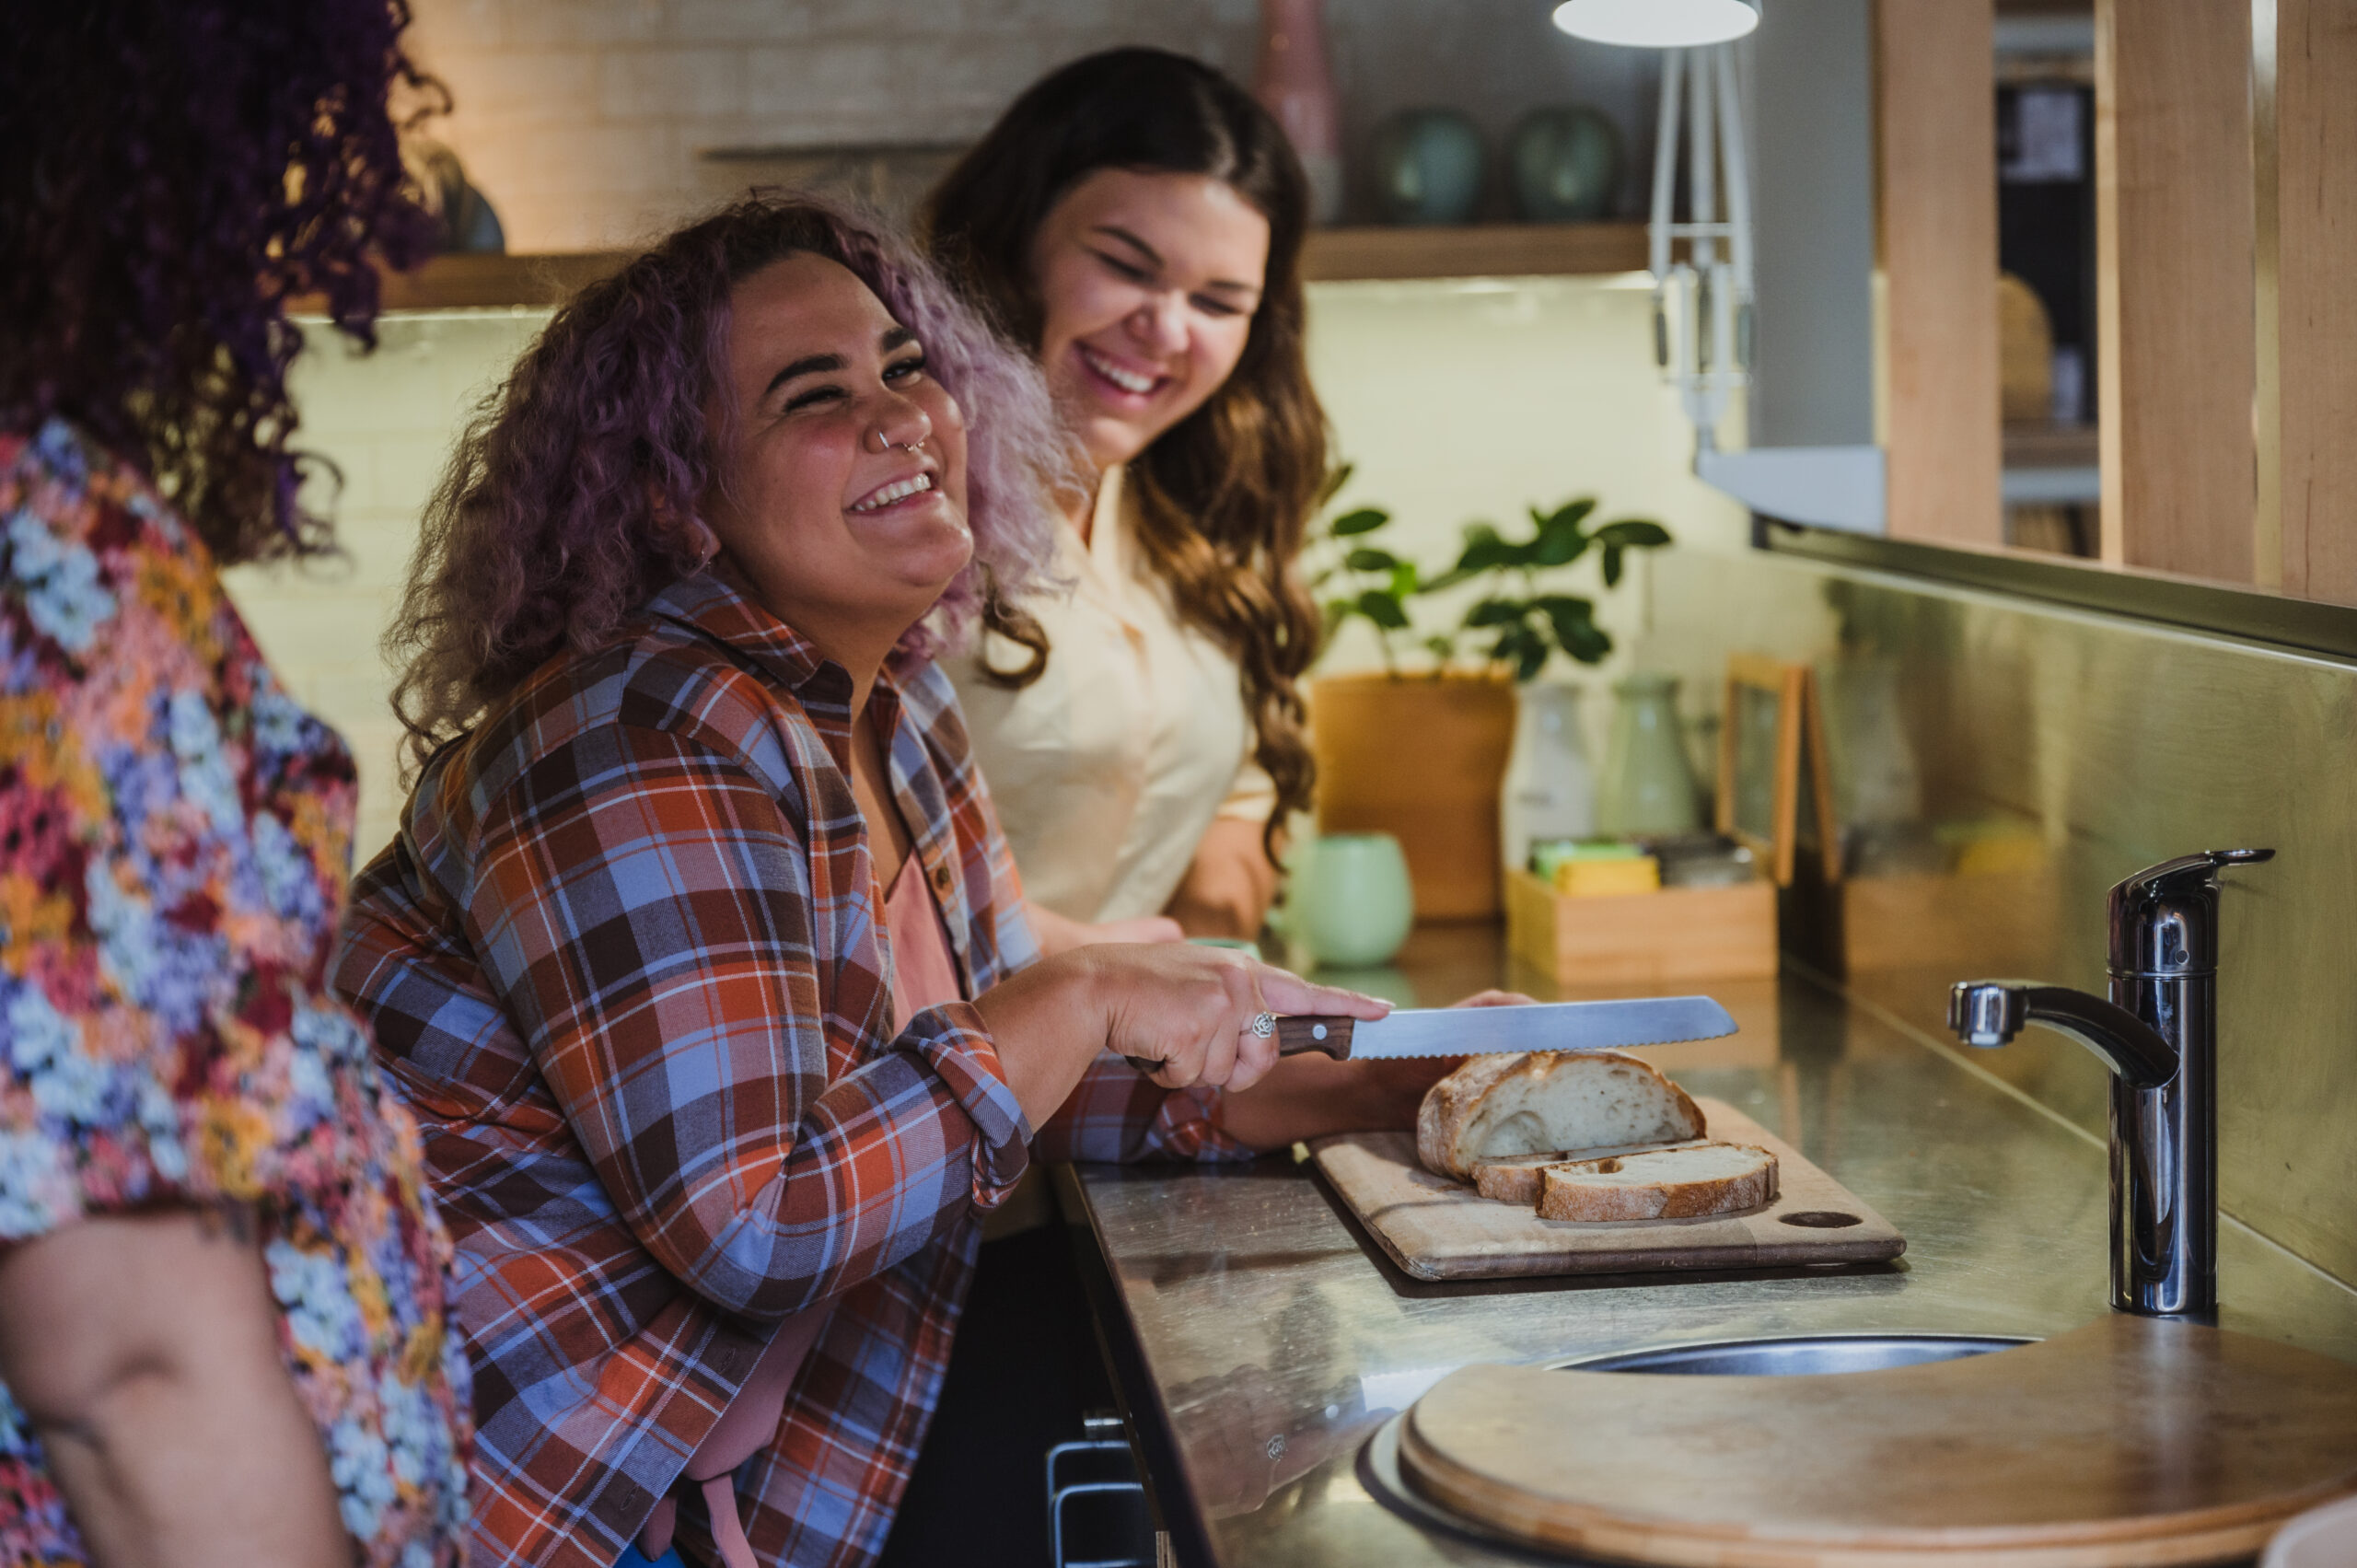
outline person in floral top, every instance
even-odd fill
[[[285,1563],[453,1568],[462,1559],[471,1437],[468,1365],[446,1308],[451,1246],[424,1187],[417,1129],[380,1081],[366,1029],[324,984],[351,861],[354,771],[343,745],[281,687],[220,587],[215,563],[318,552],[329,537],[297,505],[284,375],[296,345],[284,302],[308,294],[364,341],[377,301],[373,250],[398,262],[419,253],[423,219],[404,196],[388,95],[412,76],[397,46],[406,12],[389,0],[130,0],[105,7],[46,7],[15,34],[0,67],[0,1563]]]

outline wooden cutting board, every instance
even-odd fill
[[[1584,1224],[1540,1219],[1531,1209],[1480,1198],[1470,1186],[1426,1171],[1416,1158],[1413,1134],[1395,1132],[1350,1133],[1320,1139],[1311,1145],[1316,1162],[1336,1191],[1404,1272],[1424,1281],[1681,1270],[1717,1270],[1886,1260],[1901,1255],[1906,1244],[1898,1230],[1796,1151],[1727,1103],[1701,1098],[1709,1137],[1762,1146],[1779,1157],[1780,1196],[1770,1205],[1732,1214],[1673,1220]]]
[[[1699,1568],[1914,1568],[1929,1560],[2006,1568],[2102,1568],[2217,1562],[2252,1554],[2293,1514],[2357,1490],[2357,1367],[2267,1340],[2187,1323],[2113,1314],[2051,1341],[1996,1353],[1887,1371],[1810,1376],[1656,1376],[1474,1365],[1449,1375],[1411,1408],[1399,1439],[1399,1463],[1411,1484],[1446,1507],[1532,1543],[1589,1555]]]

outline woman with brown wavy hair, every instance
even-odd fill
[[[1306,374],[1299,259],[1308,213],[1306,179],[1279,126],[1248,95],[1208,65],[1163,51],[1129,47],[1068,64],[1026,91],[930,197],[928,243],[967,291],[1039,360],[1085,462],[1084,485],[1062,498],[1058,589],[989,604],[983,646],[952,671],[1043,940],[1051,947],[1082,939],[1092,923],[1124,923],[1113,935],[1172,935],[1164,914],[1195,935],[1254,935],[1275,887],[1274,847],[1286,813],[1308,805],[1312,771],[1295,681],[1317,649],[1318,614],[1293,565],[1327,467],[1324,419]]]

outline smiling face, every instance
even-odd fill
[[[1051,208],[1033,241],[1032,270],[1042,308],[1040,362],[1061,409],[1097,467],[1129,460],[1211,397],[1234,371],[1245,349],[1264,283],[1271,232],[1267,219],[1230,185],[1208,176],[1102,168],[1083,179]]]
[[[706,499],[704,515],[736,569],[765,607],[859,677],[871,673],[905,631],[923,617],[972,555],[966,514],[964,421],[957,403],[925,368],[923,349],[853,273],[830,259],[799,253],[754,273],[733,288],[722,394],[735,406],[734,421],[714,420],[727,435],[717,464],[729,482]]]

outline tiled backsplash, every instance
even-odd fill
[[[1660,517],[1689,550],[1740,550],[1747,528],[1741,510],[1688,472],[1690,436],[1649,360],[1649,296],[1638,279],[1570,278],[1501,282],[1317,285],[1311,288],[1311,367],[1335,427],[1337,451],[1358,465],[1344,503],[1381,505],[1396,512],[1392,548],[1432,563],[1448,558],[1463,522],[1483,517],[1511,527],[1527,506],[1595,493],[1609,510]],[[381,323],[382,346],[372,357],[354,357],[332,332],[314,326],[295,378],[305,445],[342,467],[346,487],[334,513],[349,562],[234,575],[233,589],[270,656],[303,699],[345,733],[359,755],[363,779],[357,854],[364,859],[390,835],[399,814],[399,732],[386,702],[390,681],[376,650],[414,542],[417,517],[464,415],[547,319],[544,310],[398,315]],[[1602,604],[1603,623],[1625,637],[1643,623],[1642,582],[1634,581]],[[1321,668],[1364,668],[1378,656],[1361,627],[1352,629]],[[1594,587],[1591,563],[1567,579]]]
[[[378,641],[398,598],[423,507],[465,415],[546,319],[546,312],[475,311],[389,317],[379,323],[379,349],[362,358],[334,331],[311,322],[291,383],[303,421],[296,445],[329,459],[342,471],[343,488],[331,505],[343,557],[315,563],[236,570],[227,575],[229,589],[268,657],[298,699],[342,732],[355,753],[361,775],[354,860],[364,862],[393,834],[402,793],[399,783],[400,727],[389,708],[390,679],[378,655]],[[328,505],[326,489],[314,489],[314,504]]]

